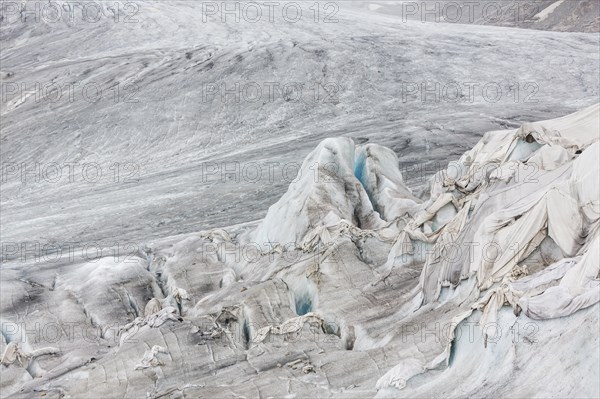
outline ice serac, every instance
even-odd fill
[[[418,210],[419,200],[404,183],[397,156],[388,148],[373,144],[356,146],[350,138],[331,138],[323,141],[317,147],[304,161],[295,180],[281,199],[271,207],[265,219],[258,228],[254,236],[255,243],[272,249],[278,245],[293,248],[314,249],[315,242],[328,244],[332,242],[331,236],[347,230],[360,235],[360,231],[371,231],[383,228],[398,219]]]
[[[307,157],[302,164],[295,181],[291,183],[288,190],[277,203],[270,207],[266,217],[256,232],[255,241],[258,245],[273,247],[277,245],[295,247],[300,245],[309,231],[316,229],[338,225],[342,220],[362,229],[373,229],[381,227],[385,223],[374,209],[363,186],[355,174],[355,145],[351,138],[331,138],[323,141]]]
[[[367,192],[374,208],[384,220],[391,221],[414,210],[421,201],[413,195],[410,189],[405,185],[402,174],[399,168],[399,159],[391,149],[375,144],[367,144],[356,147],[355,174]]]

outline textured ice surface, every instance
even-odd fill
[[[139,2],[138,24],[117,24],[107,19],[91,24],[1,22],[2,84],[97,83],[105,89],[115,82],[131,82],[136,102],[114,101],[111,91],[95,104],[87,101],[38,102],[18,95],[2,99],[2,162],[34,169],[36,163],[99,163],[106,179],[96,183],[84,181],[78,168],[75,181],[22,178],[19,170],[3,169],[1,227],[4,259],[1,268],[1,396],[25,397],[436,397],[495,396],[518,397],[598,397],[598,304],[593,305],[598,261],[582,255],[597,250],[597,175],[591,174],[599,145],[565,143],[540,128],[536,136],[542,147],[527,142],[532,124],[513,142],[514,131],[483,133],[517,127],[526,122],[560,116],[598,102],[599,75],[598,34],[545,32],[487,26],[406,22],[389,6],[365,8],[340,2],[339,23],[223,22],[217,16],[202,22],[200,1]],[[503,239],[544,221],[517,260],[473,270],[459,258],[445,264],[438,244],[483,240],[491,232],[479,229],[491,215],[542,189],[544,206],[520,209],[496,221]],[[299,103],[278,95],[271,101],[223,101],[221,93],[204,99],[204,84],[301,83],[309,90]],[[19,246],[24,240],[58,244],[120,246],[121,253],[98,259],[69,258],[65,252],[57,262],[22,260]],[[498,84],[506,93],[497,101],[486,100],[479,89],[471,101],[421,98],[420,83],[459,83],[468,97],[467,84]],[[594,2],[560,3],[539,22],[560,30],[573,30],[571,15],[593,18],[584,30],[594,30]],[[222,178],[221,171],[238,163],[279,164],[273,179]],[[585,129],[569,119],[552,125],[566,137]],[[281,175],[285,162],[303,168],[297,182]],[[478,274],[494,283],[479,298]],[[429,177],[460,157],[449,169],[430,187]],[[113,163],[130,164],[114,183]],[[492,319],[502,331],[498,339],[480,325],[487,327]],[[505,153],[509,142],[518,146],[518,157]],[[580,206],[582,215],[554,212]]]
[[[51,397],[221,397],[225,396],[394,397],[532,396],[547,397],[597,397],[598,352],[599,229],[598,166],[589,166],[599,153],[597,105],[568,118],[504,132],[491,132],[461,158],[504,159],[494,167],[501,169],[524,135],[565,148],[570,159],[553,158],[558,168],[538,169],[535,181],[521,182],[516,174],[506,181],[494,177],[476,178],[480,165],[470,164],[460,180],[441,172],[441,180],[431,180],[437,194],[424,203],[413,202],[401,215],[385,221],[373,210],[364,189],[377,192],[370,179],[361,184],[355,176],[356,159],[365,176],[381,176],[374,181],[390,187],[384,176],[396,176],[394,196],[375,196],[383,208],[407,200],[397,193],[409,194],[390,150],[374,145],[356,146],[350,138],[325,139],[305,160],[304,168],[317,158],[335,166],[293,184],[259,224],[245,224],[160,239],[148,244],[138,255],[119,261],[112,256],[82,264],[5,265],[2,270],[2,393],[26,398],[38,393]],[[471,257],[450,256],[443,250],[466,243],[475,230],[474,242],[482,247],[496,241],[498,249],[519,243],[519,250],[488,257],[475,250]],[[574,257],[565,257],[565,248],[575,245]],[[260,245],[256,238],[269,237],[268,245]],[[556,131],[562,124],[576,129]],[[359,162],[365,152],[371,162]]]
[[[417,1],[401,0],[359,1],[357,5],[385,15],[394,15],[407,20],[427,21],[431,22],[436,21],[467,24],[472,23],[484,25],[515,27],[558,31],[597,32],[600,28],[600,5],[597,1],[591,0],[572,1],[568,0],[541,0],[511,1],[481,0],[474,2],[467,0],[423,0]]]
[[[107,17],[94,24],[2,21],[2,83],[26,84],[28,91],[36,83],[78,84],[102,87],[104,93],[98,102],[85,101],[79,88],[70,102],[66,88],[61,101],[51,102],[11,95],[2,104],[2,162],[27,165],[28,170],[54,163],[100,164],[103,176],[96,184],[83,180],[81,167],[75,168],[73,183],[66,168],[57,183],[28,176],[23,186],[19,170],[9,174],[1,190],[3,241],[38,241],[42,243],[97,242],[105,246],[135,242],[139,247],[149,239],[260,219],[286,190],[296,169],[290,168],[286,179],[283,166],[291,162],[298,164],[326,137],[345,136],[390,147],[399,157],[407,185],[419,196],[425,192],[428,177],[475,144],[484,131],[519,126],[522,122],[545,119],[569,113],[597,101],[599,76],[598,34],[562,33],[474,25],[404,22],[400,16],[370,12],[339,2],[338,23],[315,23],[312,12],[305,8],[306,18],[294,24],[277,17],[272,24],[265,18],[258,23],[222,21],[219,14],[203,22],[200,1],[139,2],[138,23],[116,23]],[[265,91],[261,102],[223,100],[222,92],[203,98],[203,84],[241,86],[256,81]],[[257,182],[247,178],[222,178],[221,172],[239,161],[244,166],[254,162],[262,166],[263,177]],[[268,83],[305,85],[303,101],[286,101],[283,95],[267,98]],[[422,103],[420,83],[439,84],[438,99],[431,93]],[[458,82],[465,101],[455,102],[453,85],[444,98],[442,87]],[[119,102],[110,88],[116,81],[121,83]],[[279,162],[270,180],[268,162]],[[502,86],[503,95],[496,101],[495,84]],[[114,163],[122,164],[116,184]],[[483,87],[488,84],[489,93],[484,98]]]

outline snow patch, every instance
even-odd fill
[[[539,22],[543,21],[548,18],[548,16],[552,14],[557,8],[565,2],[565,0],[559,0],[547,7],[543,10],[534,16],[533,19],[538,21]]]

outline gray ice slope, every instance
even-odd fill
[[[400,158],[408,184],[421,196],[429,176],[473,145],[484,131],[516,126],[525,121],[547,119],[574,111],[597,101],[599,81],[598,35],[594,34],[549,32],[483,26],[402,21],[402,17],[369,12],[351,3],[339,2],[338,23],[315,22],[307,3],[302,3],[306,17],[292,24],[279,17],[271,24],[265,17],[258,23],[223,21],[216,15],[203,23],[200,2],[140,2],[135,24],[103,17],[98,23],[46,23],[29,18],[26,23],[4,21],[0,30],[3,84],[61,83],[98,84],[104,92],[96,104],[85,100],[79,89],[71,102],[66,89],[58,102],[31,97],[9,96],[2,103],[1,162],[34,168],[36,161],[43,169],[51,163],[100,164],[104,176],[96,183],[85,182],[79,166],[71,183],[66,167],[58,183],[27,177],[24,185],[17,173],[8,174],[2,185],[2,241],[52,243],[99,243],[104,246],[133,243],[139,247],[148,239],[263,218],[269,205],[282,195],[291,179],[282,177],[286,161],[297,165],[321,139],[340,135],[390,146]],[[206,84],[244,85],[256,81],[265,91],[267,82],[304,84],[303,101],[288,101],[280,94],[266,101],[223,102],[220,95],[203,102],[202,87]],[[409,96],[404,103],[402,93],[406,84],[427,82],[445,85],[456,81],[463,86],[464,101],[456,103],[450,100]],[[263,177],[257,181],[242,177],[230,179],[206,172],[206,162],[216,162],[222,170],[239,162],[242,168],[255,161],[262,167]],[[487,102],[480,88],[489,83],[499,83],[505,92],[498,102]],[[136,169],[122,169],[118,184],[110,168],[115,162],[136,164]],[[120,81],[121,96],[116,104],[109,87]],[[479,84],[471,103],[465,83]],[[516,83],[521,88],[517,101],[507,85]],[[267,162],[278,162],[271,180]],[[130,173],[139,178],[138,182],[122,183]],[[533,81],[539,91],[527,100],[534,86],[523,86]],[[337,95],[327,96],[324,89],[337,88]],[[124,102],[130,93],[138,103]],[[318,86],[319,100],[313,99]]]

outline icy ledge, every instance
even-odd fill
[[[348,138],[325,139],[305,160],[298,178],[259,225],[243,225],[169,238],[148,245],[144,252],[120,261],[108,258],[86,264],[38,265],[33,269],[5,266],[2,271],[2,396],[89,397],[463,397],[467,396],[552,397],[598,397],[598,354],[600,237],[599,106],[595,106],[563,118],[523,125],[520,129],[487,133],[474,148],[431,179],[431,198],[425,203],[414,197],[404,183],[393,151],[373,144],[357,146]],[[47,326],[59,325],[59,335]]]

